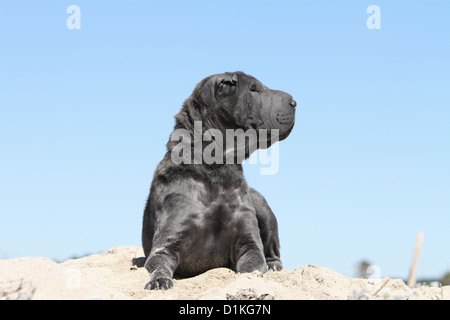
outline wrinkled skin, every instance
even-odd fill
[[[146,259],[145,266],[151,275],[145,289],[170,289],[173,285],[172,279],[174,274],[182,276],[194,276],[213,268],[227,267],[241,273],[257,270],[264,272],[268,269],[277,270],[283,269],[280,257],[277,221],[272,211],[262,195],[253,189],[249,188],[244,178],[241,164],[174,164],[171,158],[171,152],[178,142],[168,141],[166,155],[156,168],[143,218],[142,242]],[[182,109],[175,117],[176,123],[174,129],[184,129],[194,135],[194,121],[202,121],[202,132],[212,128],[220,130],[225,135],[225,129],[279,130],[279,140],[285,139],[290,133],[294,125],[296,103],[288,93],[267,88],[256,79],[241,72],[212,75],[206,78],[197,85],[192,94],[184,103]],[[264,140],[263,147],[271,147],[271,138]],[[251,154],[252,148],[246,145],[246,158]],[[262,138],[258,137],[258,142],[256,147],[260,147]],[[206,148],[204,142],[199,148]],[[192,143],[193,155],[195,147]]]

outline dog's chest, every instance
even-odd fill
[[[246,218],[247,220],[250,215],[255,215],[253,206],[245,185],[243,189],[218,186],[211,188],[201,188],[203,189],[199,196],[203,205],[203,209],[193,213],[186,222],[192,238],[191,239],[188,253],[184,258],[177,269],[177,273],[187,275],[197,274],[216,267],[231,267],[232,263],[232,246],[235,242],[236,238],[239,234],[240,227]]]
[[[236,218],[239,214],[239,212],[253,210],[253,205],[246,186],[235,188],[229,188],[220,186],[208,191],[209,193],[204,203],[207,208],[206,215],[210,218],[221,220],[227,220],[229,221]]]

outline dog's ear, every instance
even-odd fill
[[[238,79],[237,74],[231,74],[233,75],[227,74],[221,74],[223,75],[218,75],[218,81],[219,85],[223,85],[223,84],[232,86],[236,86],[237,84]]]
[[[218,84],[217,88],[216,93],[221,96],[228,96],[234,94],[236,90],[237,86],[238,79],[237,74],[220,74],[222,75],[218,75],[218,81],[217,79]]]
[[[234,92],[237,85],[238,79],[237,74],[219,74],[207,78],[198,85],[199,101],[204,105],[211,106],[215,105],[216,101],[216,97],[218,94],[223,95],[227,95]]]

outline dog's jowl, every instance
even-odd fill
[[[248,186],[243,175],[241,162],[257,149],[269,148],[273,143],[285,139],[294,127],[296,103],[290,95],[281,91],[269,89],[253,77],[241,72],[211,75],[200,82],[175,117],[174,131],[167,144],[167,152],[155,171],[143,217],[142,242],[146,259],[145,266],[151,275],[146,289],[167,289],[173,286],[172,278],[174,274],[182,276],[193,276],[218,267],[227,267],[239,272],[278,270],[282,268],[277,222],[275,216],[262,195]]]

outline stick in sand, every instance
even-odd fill
[[[389,277],[385,277],[381,282],[371,293],[372,296],[376,296],[383,288],[389,281],[390,279]]]
[[[414,254],[411,266],[410,273],[408,281],[408,285],[411,289],[412,288],[416,285],[416,273],[421,249],[423,240],[424,238],[424,234],[421,230],[419,233],[418,231],[414,252]]]

